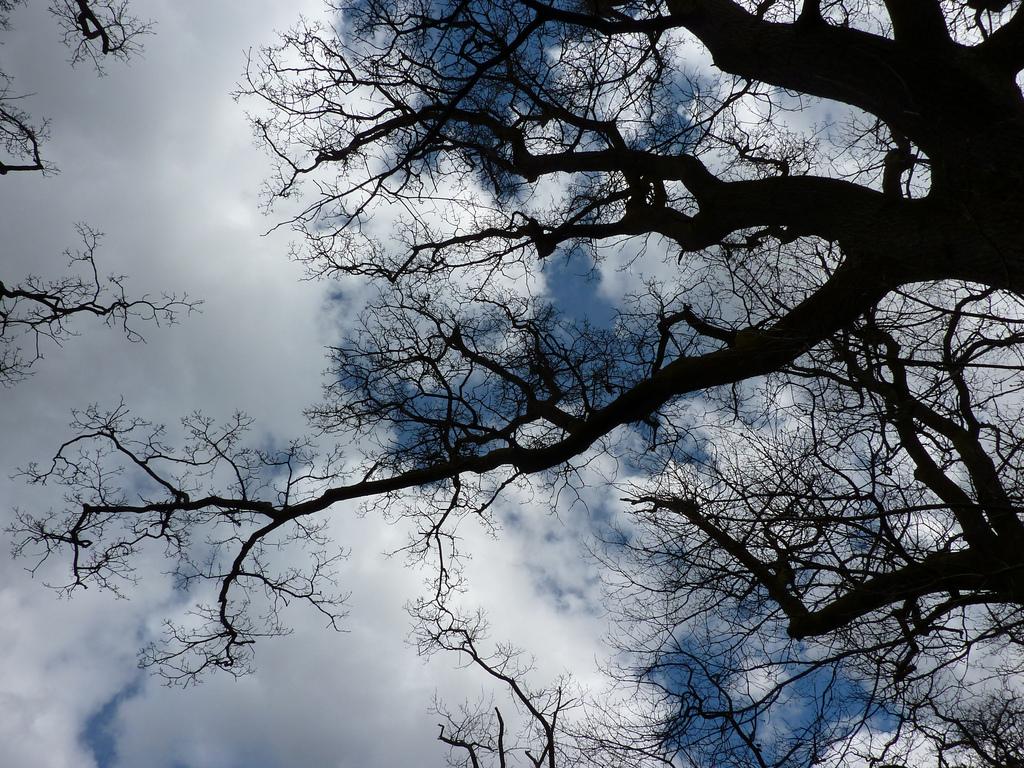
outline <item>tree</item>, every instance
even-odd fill
[[[73,588],[91,582],[117,588],[138,548],[152,540],[167,546],[184,580],[218,583],[201,629],[169,628],[171,644],[149,650],[168,677],[188,682],[212,666],[245,670],[254,640],[282,630],[277,606],[297,599],[339,618],[322,522],[333,506],[356,498],[417,520],[412,554],[437,558],[435,589],[417,608],[427,646],[457,650],[509,687],[542,737],[530,761],[614,764],[832,765],[859,758],[876,763],[1001,764],[1021,759],[1018,740],[978,726],[992,709],[992,685],[1020,672],[1024,523],[1020,518],[1022,233],[1024,13],[1018,2],[641,0],[594,4],[512,0],[485,3],[365,0],[341,8],[336,27],[305,23],[251,60],[242,92],[267,106],[253,127],[279,163],[270,201],[299,197],[304,179],[316,188],[292,222],[308,241],[303,255],[315,275],[362,274],[381,287],[360,331],[332,352],[332,377],[309,419],[318,432],[374,448],[319,451],[307,440],[274,451],[244,447],[245,416],[221,426],[198,414],[185,421],[189,443],[175,452],[162,431],[120,407],[77,414],[77,434],[29,478],[68,484],[75,507],[63,514],[20,520],[22,551],[71,551]],[[613,453],[630,472],[618,487],[633,515],[609,534],[605,556],[617,574],[623,651],[616,674],[638,691],[634,701],[566,723],[561,686],[532,694],[518,684],[511,650],[492,659],[478,649],[479,625],[448,606],[459,581],[454,524],[467,514],[484,516],[502,490],[530,475],[570,485],[597,452]],[[543,262],[575,255],[640,259],[645,250],[662,254],[671,274],[647,282],[606,326],[577,321],[521,287]],[[501,713],[449,724],[440,737],[470,764],[507,759]],[[311,546],[310,570],[275,569],[272,553],[282,543]],[[188,543],[202,531],[224,559],[192,559]],[[1016,723],[1020,695],[1012,683],[1001,717]],[[133,473],[121,491],[115,465]]]
[[[103,235],[82,223],[75,227],[82,241],[81,249],[64,251],[70,267],[86,274],[72,272],[59,278],[46,280],[37,276],[30,276],[20,283],[9,287],[0,280],[0,385],[9,387],[24,379],[43,356],[43,345],[48,342],[60,344],[72,336],[71,323],[76,316],[85,315],[101,318],[109,326],[119,326],[129,341],[142,341],[143,337],[137,329],[137,322],[174,323],[179,313],[190,313],[200,303],[188,298],[165,294],[156,299],[146,295],[132,299],[125,293],[125,277],[116,275],[101,279],[96,262],[96,253]]]
[[[90,61],[99,73],[103,74],[102,59],[108,57],[124,60],[140,49],[139,38],[151,31],[151,25],[131,15],[127,0],[54,0],[48,8],[60,27],[64,42],[71,51],[71,64]],[[18,104],[24,97],[13,91],[12,79],[0,68],[0,147],[6,156],[0,158],[0,175],[16,172],[43,172],[53,169],[44,161],[41,147],[47,131],[47,122],[36,123]],[[8,31],[10,27],[10,14],[23,0],[0,0],[0,31]]]
[[[190,312],[199,304],[185,296],[164,295],[154,302],[147,295],[135,300],[125,294],[123,276],[101,277],[95,260],[101,234],[84,223],[75,226],[82,243],[81,249],[64,251],[71,268],[83,267],[86,275],[72,273],[53,280],[31,275],[16,285],[7,285],[0,279],[0,385],[10,386],[24,378],[43,354],[41,345],[45,339],[59,343],[72,335],[69,324],[76,315],[100,316],[109,325],[120,325],[129,341],[143,340],[134,326],[135,321],[173,323],[177,313]],[[90,61],[98,73],[103,75],[102,58],[109,56],[123,61],[139,49],[138,39],[149,32],[151,25],[131,15],[126,0],[91,2],[84,0],[58,0],[49,6],[61,29],[64,42],[71,51],[71,64]],[[0,176],[22,172],[50,173],[56,170],[43,159],[42,146],[48,127],[46,121],[37,123],[18,105],[24,97],[14,94],[12,79],[0,68],[0,166]],[[10,30],[9,16],[20,0],[0,0],[0,31]],[[28,350],[21,345],[27,336]]]

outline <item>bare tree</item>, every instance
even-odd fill
[[[64,42],[72,52],[71,63],[90,61],[101,74],[103,58],[108,57],[124,60],[141,49],[140,39],[151,31],[153,25],[131,14],[128,0],[54,0],[50,6],[50,11],[58,22],[63,33]]]
[[[382,286],[362,330],[333,352],[334,375],[310,417],[315,428],[375,446],[363,456],[317,455],[305,443],[271,454],[241,447],[242,418],[220,429],[198,416],[188,421],[191,445],[172,452],[156,428],[119,409],[80,414],[77,434],[29,478],[69,485],[74,505],[65,515],[21,521],[22,549],[72,552],[73,583],[116,583],[138,547],[153,538],[169,546],[183,573],[219,584],[207,625],[153,655],[186,682],[211,666],[241,668],[256,637],[281,631],[276,605],[299,598],[336,617],[319,527],[332,506],[357,498],[415,519],[411,553],[438,558],[432,606],[442,615],[458,576],[455,522],[469,514],[483,517],[503,489],[528,474],[567,484],[598,451],[612,452],[646,476],[619,489],[633,513],[606,549],[622,624],[618,676],[636,691],[635,707],[598,712],[571,737],[575,756],[597,764],[840,765],[857,757],[880,764],[957,760],[961,746],[983,765],[1011,760],[1012,739],[997,747],[962,703],[983,700],[997,681],[1020,670],[1024,585],[1020,410],[1024,230],[1019,225],[1024,179],[1024,11],[1019,3],[939,0],[635,0],[601,4],[515,0],[482,3],[364,0],[335,10],[336,26],[305,23],[251,60],[242,92],[266,104],[255,133],[279,161],[270,201],[300,196],[306,178],[316,190],[293,222],[308,239],[304,255],[314,275],[363,274]],[[644,251],[663,253],[675,276],[648,280],[607,328],[580,323],[514,286],[542,262],[579,251],[599,259]],[[500,762],[502,721],[488,731],[443,729],[441,737],[475,764],[484,750]],[[310,571],[277,573],[266,553],[285,539],[316,544]],[[190,565],[186,537],[205,528],[224,558],[200,570]],[[427,633],[480,663],[470,631]],[[110,466],[134,473],[127,496]],[[534,705],[542,728],[558,710]]]
[[[72,65],[87,60],[102,74],[104,56],[124,60],[140,49],[140,38],[150,32],[151,24],[131,15],[127,0],[55,0],[48,8],[60,27],[64,42],[70,50]],[[43,159],[41,146],[47,134],[47,121],[34,121],[21,105],[27,96],[17,93],[10,77],[0,67],[0,152],[0,176],[13,172],[44,172],[54,169]],[[23,0],[0,0],[0,32],[10,31],[10,14]]]
[[[23,379],[43,356],[43,340],[60,343],[71,336],[70,322],[75,316],[88,315],[102,318],[107,325],[120,325],[129,341],[143,340],[136,328],[137,322],[173,322],[178,313],[193,311],[199,302],[166,294],[153,301],[147,295],[134,300],[124,293],[124,276],[101,277],[95,260],[101,234],[84,223],[75,226],[82,243],[81,249],[65,251],[71,273],[52,280],[33,275],[14,285],[0,281],[0,385],[9,386]],[[61,27],[64,42],[71,51],[71,64],[89,60],[102,75],[102,59],[107,56],[123,60],[139,50],[139,38],[150,31],[151,25],[129,14],[127,0],[92,2],[85,0],[58,0],[48,8]],[[48,131],[47,121],[35,122],[20,105],[25,98],[15,92],[12,79],[0,68],[0,177],[12,172],[48,172],[54,170],[43,158],[42,145]],[[0,32],[10,31],[10,15],[21,0],[0,0]]]
[[[534,768],[552,768],[569,764],[574,755],[568,748],[572,736],[566,732],[563,720],[579,704],[570,679],[564,677],[548,688],[533,690],[525,680],[534,669],[520,649],[500,642],[490,654],[481,648],[486,641],[487,625],[481,613],[463,616],[433,601],[420,601],[413,610],[419,620],[417,642],[421,653],[428,655],[441,651],[457,654],[467,665],[471,665],[496,682],[510,700],[513,719],[492,701],[475,706],[463,706],[458,713],[451,712],[443,702],[437,702],[435,711],[442,719],[438,739],[450,747],[449,761],[454,767],[477,768],[488,766],[530,765]]]
[[[144,341],[137,328],[139,323],[172,324],[180,314],[192,312],[200,304],[186,295],[130,298],[125,292],[125,277],[116,275],[101,277],[95,260],[102,234],[81,223],[76,228],[82,242],[80,249],[65,251],[70,272],[59,278],[49,280],[31,275],[19,284],[7,286],[0,280],[0,385],[11,386],[29,375],[33,366],[44,356],[44,346],[48,343],[60,344],[72,336],[71,323],[75,317],[84,315],[100,318],[109,326],[119,326],[129,341]]]

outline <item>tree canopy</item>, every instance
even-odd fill
[[[323,522],[339,503],[353,499],[415,521],[409,553],[436,561],[433,589],[414,606],[423,648],[459,651],[508,688],[526,722],[528,748],[513,744],[501,711],[447,715],[440,737],[467,766],[525,756],[534,764],[804,766],[853,764],[1021,765],[1024,761],[1024,701],[1019,692],[1024,588],[1021,452],[1024,130],[1024,13],[1019,2],[908,0],[773,1],[364,0],[333,7],[333,23],[304,22],[250,58],[239,95],[255,106],[254,133],[279,164],[267,187],[269,205],[299,207],[291,222],[305,240],[298,253],[315,276],[359,275],[380,287],[357,332],[333,349],[323,400],[309,409],[312,436],[283,447],[249,446],[244,414],[223,425],[198,414],[186,420],[187,445],[169,446],[164,430],[121,407],[85,409],[51,461],[27,469],[30,480],[68,485],[69,510],[20,519],[18,551],[71,556],[70,590],[92,583],[120,589],[137,551],[151,542],[166,547],[184,583],[216,581],[217,601],[199,608],[204,624],[169,628],[168,643],[146,652],[168,678],[188,683],[211,667],[245,671],[256,639],[284,631],[278,608],[293,600],[310,604],[335,624],[343,611]],[[529,475],[571,490],[585,465],[604,453],[621,467],[608,492],[622,508],[601,547],[621,652],[609,673],[630,695],[584,706],[568,684],[528,689],[515,652],[479,650],[482,619],[459,614],[450,598],[460,585],[455,527],[464,516],[487,517],[494,499]],[[544,264],[560,259],[614,262],[643,275],[618,302],[613,321],[587,320],[534,289]],[[307,570],[274,563],[281,545],[310,549]],[[202,537],[215,544],[213,557],[197,558],[191,544]]]

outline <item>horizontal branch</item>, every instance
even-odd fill
[[[877,270],[849,265],[839,268],[825,284],[771,327],[744,333],[744,343],[704,355],[676,359],[585,418],[566,426],[564,438],[543,447],[511,446],[406,471],[390,477],[362,481],[325,490],[320,495],[279,510],[277,519],[293,519],[323,511],[334,504],[433,484],[464,474],[484,474],[505,466],[522,473],[534,473],[553,468],[586,451],[595,442],[619,426],[643,420],[673,398],[689,393],[762,375],[783,366],[873,305],[890,289]],[[204,503],[223,509],[246,509],[270,516],[274,513],[258,503],[214,497],[194,501],[174,500],[157,504],[90,507],[91,511],[114,511],[123,513],[200,509]]]
[[[992,567],[982,562],[976,554],[968,549],[963,551],[933,553],[924,559],[893,571],[875,576],[855,586],[820,609],[801,616],[790,616],[789,635],[796,639],[823,635],[841,628],[883,607],[930,594],[960,590],[971,592],[994,588],[986,574]]]

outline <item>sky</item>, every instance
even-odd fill
[[[205,304],[174,327],[143,328],[146,344],[131,344],[117,331],[84,321],[73,326],[79,335],[62,346],[48,345],[30,380],[0,392],[0,524],[16,511],[41,512],[61,504],[59,489],[28,487],[15,473],[31,460],[45,461],[68,432],[71,409],[124,402],[144,419],[171,424],[197,408],[218,419],[241,408],[256,420],[257,438],[280,442],[304,434],[303,408],[317,400],[326,363],[323,347],[338,339],[366,289],[357,282],[330,285],[302,280],[303,268],[288,259],[289,233],[263,234],[277,221],[260,213],[258,189],[270,166],[251,140],[245,109],[231,98],[249,48],[270,42],[300,15],[319,15],[320,2],[133,0],[133,12],[156,23],[143,52],[128,64],[110,63],[103,78],[86,66],[70,67],[56,26],[40,1],[15,9],[0,57],[31,115],[49,118],[51,136],[43,149],[59,174],[10,174],[0,184],[0,277],[11,283],[26,275],[58,276],[66,266],[61,251],[76,244],[76,221],[106,233],[97,256],[101,272],[128,275],[130,293],[186,292]],[[50,562],[32,577],[25,562],[0,556],[0,761],[10,768],[193,768],[442,765],[445,755],[430,708],[435,693],[454,704],[481,696],[482,679],[450,657],[419,658],[408,641],[410,620],[403,606],[422,592],[426,573],[385,554],[405,543],[406,530],[342,506],[330,510],[330,533],[352,553],[342,569],[343,588],[352,592],[342,634],[326,630],[313,612],[295,608],[284,615],[295,633],[258,646],[255,673],[239,680],[219,674],[190,689],[167,688],[136,664],[137,650],[159,634],[163,619],[182,615],[193,601],[175,589],[157,552],[139,560],[138,582],[121,600],[93,589],[62,600],[44,584],[66,578],[66,562]],[[508,498],[496,513],[508,521],[498,539],[467,527],[469,592],[466,601],[490,609],[493,638],[521,645],[537,655],[537,682],[571,670],[584,685],[595,681],[606,627],[596,580],[581,544],[600,496],[551,516],[539,495]],[[340,288],[345,307],[327,303]]]
[[[309,431],[302,411],[320,398],[327,346],[341,341],[373,290],[355,278],[329,282],[306,280],[303,266],[288,259],[291,235],[286,227],[272,229],[287,213],[260,211],[260,189],[271,168],[266,154],[254,145],[246,113],[260,105],[233,99],[249,51],[275,41],[275,32],[322,13],[322,0],[227,2],[223,0],[131,0],[133,13],[155,23],[142,52],[128,63],[110,62],[102,78],[86,65],[72,67],[46,3],[34,0],[16,8],[0,46],[0,69],[12,77],[26,111],[51,121],[44,152],[58,174],[10,174],[0,180],[0,279],[12,283],[31,273],[56,278],[67,268],[62,251],[76,245],[76,221],[105,233],[97,257],[101,273],[125,274],[130,295],[177,293],[204,301],[200,310],[171,327],[141,326],[146,342],[131,344],[117,330],[83,320],[64,345],[47,344],[30,380],[0,391],[0,531],[18,510],[38,514],[62,507],[61,488],[28,486],[17,472],[31,461],[45,462],[70,431],[72,409],[125,403],[139,417],[172,427],[195,410],[222,421],[240,409],[254,419],[253,442],[278,446]],[[136,663],[139,650],[160,635],[164,620],[184,618],[198,597],[177,589],[158,550],[137,559],[137,582],[119,598],[90,588],[64,600],[45,585],[68,580],[68,563],[58,558],[29,574],[30,561],[0,557],[0,766],[7,768],[257,768],[444,765],[447,748],[438,742],[435,696],[454,708],[497,692],[455,656],[419,657],[411,640],[407,604],[422,594],[429,571],[387,554],[407,543],[408,528],[341,503],[325,514],[332,540],[351,554],[340,568],[341,589],[351,594],[340,632],[331,632],[313,610],[295,606],[282,614],[294,633],[257,644],[254,673],[239,679],[219,673],[188,689],[170,688]],[[588,535],[609,521],[618,495],[606,478],[631,471],[601,456],[586,466],[578,503],[565,494],[555,513],[543,488],[511,489],[494,508],[497,536],[471,520],[461,527],[468,588],[463,605],[488,611],[491,642],[518,645],[537,658],[530,681],[539,687],[570,671],[582,687],[600,692],[610,626],[597,568],[587,553]],[[652,278],[688,280],[684,264],[666,256],[664,243],[640,239],[601,243],[602,262],[592,271],[586,253],[550,260],[531,285],[576,321],[608,326],[620,298]],[[804,133],[834,122],[833,105],[819,104],[784,117]],[[387,230],[386,211],[374,223]]]

